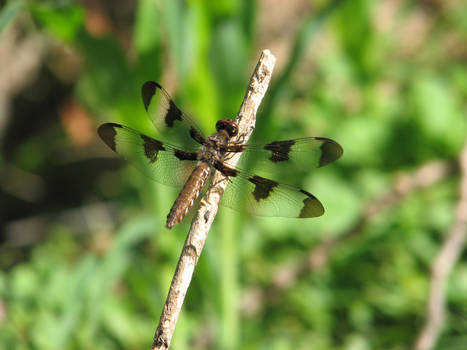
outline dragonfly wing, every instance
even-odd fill
[[[170,186],[182,186],[196,165],[197,161],[197,152],[184,151],[170,144],[154,139],[128,127],[114,123],[104,123],[98,129],[98,134],[108,147],[131,163],[145,175],[160,183]]]

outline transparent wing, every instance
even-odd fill
[[[229,176],[229,182],[222,198],[221,204],[230,208],[241,211],[245,210],[255,215],[262,216],[269,216],[299,218],[308,218],[320,216],[324,214],[324,209],[320,201],[310,193],[304,190],[291,186],[279,183],[260,176],[254,175],[238,169],[229,168],[223,165],[217,167],[220,171]]]
[[[149,117],[155,126],[162,135],[166,136],[171,140],[177,140],[186,147],[194,147],[194,145],[203,143],[205,138],[200,129],[192,119],[181,111],[175,104],[170,96],[162,86],[153,81],[149,81],[143,84],[141,92],[144,105]]]
[[[229,145],[225,149],[235,152],[243,152],[238,165],[244,168],[248,168],[254,164],[260,170],[268,174],[273,174],[285,170],[296,170],[305,172],[311,169],[321,167],[333,162],[342,156],[343,150],[341,146],[333,140],[321,137],[310,137],[297,139],[281,141],[275,141],[265,145]],[[228,165],[228,160],[225,161]]]
[[[131,163],[145,175],[160,183],[170,186],[182,186],[196,165],[196,159],[197,155],[196,151],[183,151],[172,145],[154,139],[128,127],[114,123],[104,123],[98,129],[98,133],[102,140],[115,152],[120,155]]]

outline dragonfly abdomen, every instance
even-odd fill
[[[195,200],[197,199],[208,180],[211,173],[211,167],[206,163],[202,162],[193,170],[172,207],[167,217],[166,227],[170,229],[181,221],[182,221],[194,204]]]

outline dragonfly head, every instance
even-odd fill
[[[229,136],[230,137],[236,136],[238,133],[238,127],[236,123],[229,119],[221,119],[223,120],[219,120],[216,124],[216,129],[219,133],[221,130],[225,130]]]

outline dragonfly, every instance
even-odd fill
[[[294,166],[305,171],[324,166],[340,158],[343,153],[342,147],[334,140],[323,137],[308,137],[272,142],[260,145],[246,144],[235,140],[238,133],[238,125],[231,119],[222,119],[216,122],[216,132],[206,138],[192,118],[180,110],[165,89],[158,82],[148,81],[142,85],[141,93],[144,106],[151,121],[161,134],[169,139],[172,143],[155,139],[129,127],[115,123],[105,123],[99,126],[98,133],[103,142],[112,150],[134,165],[141,172],[157,182],[170,186],[182,188],[167,217],[166,227],[170,229],[183,220],[209,182],[214,171],[218,171],[228,178],[228,183],[220,204],[238,210],[245,210],[255,215],[276,217],[307,218],[318,217],[324,214],[324,207],[314,195],[305,190],[257,175],[230,163],[233,154],[242,153],[239,164],[247,164],[256,163],[273,172],[278,169],[292,169],[288,166]]]

